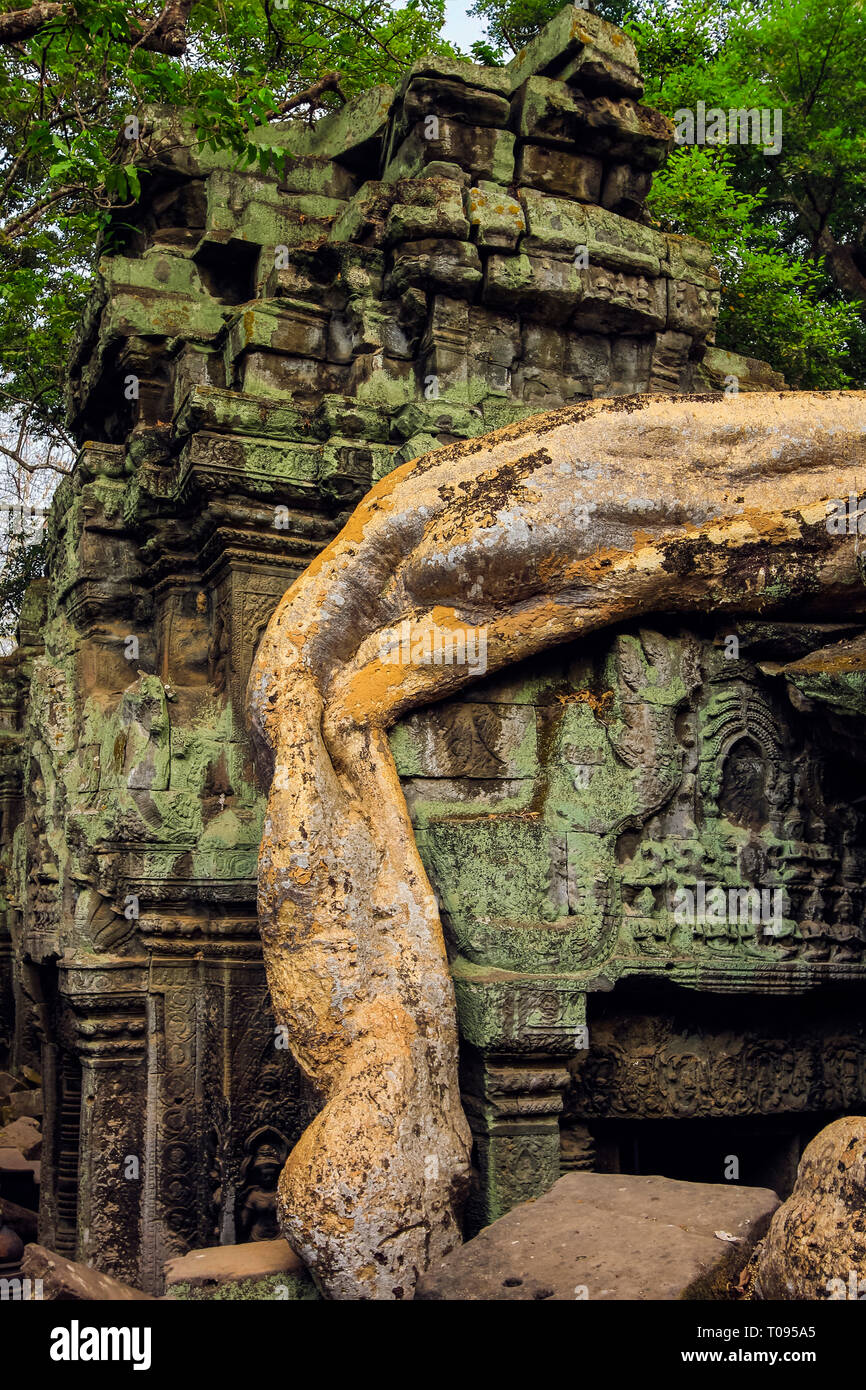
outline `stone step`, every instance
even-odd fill
[[[662,1177],[574,1172],[563,1177],[540,1199],[522,1204],[432,1267],[416,1289],[416,1299],[475,1301],[512,1300],[628,1300],[725,1299],[781,1201],[770,1189],[685,1182]]]

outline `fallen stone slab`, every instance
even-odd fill
[[[775,1214],[766,1237],[753,1262],[754,1280],[751,1294],[760,1300],[841,1300],[866,1298],[866,1231],[863,1224],[866,1207],[866,1117],[844,1117],[823,1128],[803,1151],[793,1192]]]
[[[24,1116],[0,1128],[0,1148],[8,1148],[17,1149],[25,1159],[37,1159],[41,1157],[42,1138],[40,1126],[33,1116]]]
[[[542,1198],[519,1206],[446,1257],[435,1262],[419,1284],[414,1297],[423,1300],[629,1300],[724,1299],[766,1229],[781,1200],[769,1189],[685,1182],[662,1177],[575,1172],[562,1177]]]
[[[46,1300],[69,1301],[155,1301],[152,1295],[131,1287],[99,1271],[69,1260],[37,1244],[30,1244],[25,1247],[21,1262],[21,1275],[42,1280],[42,1297]]]
[[[165,1266],[167,1297],[181,1300],[214,1299],[275,1299],[302,1300],[317,1299],[319,1295],[304,1264],[283,1238],[271,1240],[197,1249],[169,1260]]]
[[[236,1245],[224,1245],[192,1250],[181,1256],[174,1257],[165,1264],[166,1289],[181,1283],[199,1286],[208,1283],[231,1282],[283,1273],[295,1274],[305,1272],[304,1264],[283,1238]]]

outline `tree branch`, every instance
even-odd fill
[[[129,21],[129,42],[134,50],[139,48],[169,56],[183,56],[187,50],[186,30],[190,14],[197,0],[168,0],[162,11],[154,21],[146,22],[133,14]],[[0,14],[0,46],[9,46],[23,42],[33,37],[54,20],[68,17],[75,19],[74,5],[53,0],[41,1],[25,9],[13,10]]]
[[[25,41],[32,37],[50,22],[70,12],[66,3],[36,3],[26,9],[15,10],[0,14],[0,45],[8,45]]]
[[[307,88],[284,101],[278,108],[278,114],[282,116],[302,105],[309,104],[313,106],[321,104],[319,100],[323,94],[330,91],[336,93],[345,105],[347,99],[340,86],[341,76],[338,72],[333,71],[328,73]]]

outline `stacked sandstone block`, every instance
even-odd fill
[[[102,288],[93,301],[72,386],[73,413],[83,434],[113,442],[129,440],[134,462],[189,456],[200,433],[237,436],[244,478],[260,491],[282,478],[295,501],[324,497],[345,504],[397,463],[454,439],[475,436],[526,415],[595,396],[693,389],[718,311],[718,279],[707,247],[693,239],[663,235],[652,227],[643,200],[673,141],[669,121],[639,103],[642,87],[631,40],[596,15],[568,6],[505,68],[487,68],[437,57],[416,62],[398,91],[378,87],[312,127],[293,120],[259,131],[261,147],[290,153],[283,176],[238,170],[227,155],[192,149],[183,132],[156,121],[148,145],[151,170],[136,232],[123,250],[102,260]],[[121,386],[131,373],[140,384],[137,401],[127,402]]]

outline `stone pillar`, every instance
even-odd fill
[[[103,1270],[124,1281],[139,1284],[142,1196],[145,1174],[144,1126],[146,1083],[145,972],[141,965],[117,958],[94,969],[70,961],[61,967],[61,991],[71,1003],[77,1019],[77,1049],[81,1075],[76,1259]],[[55,1178],[58,1186],[72,1176],[59,1168]],[[58,1155],[59,1165],[73,1161],[73,1152]],[[59,1106],[62,1111],[65,1095],[59,1094]],[[63,1123],[62,1112],[54,1122]]]
[[[565,978],[522,975],[473,967],[461,959],[454,969],[463,1050],[461,1073],[462,1100],[475,1138],[475,1155],[480,1181],[467,1206],[465,1234],[469,1237],[519,1203],[544,1194],[559,1177],[559,1118],[570,1077],[566,1061],[585,1045],[586,994]]]

